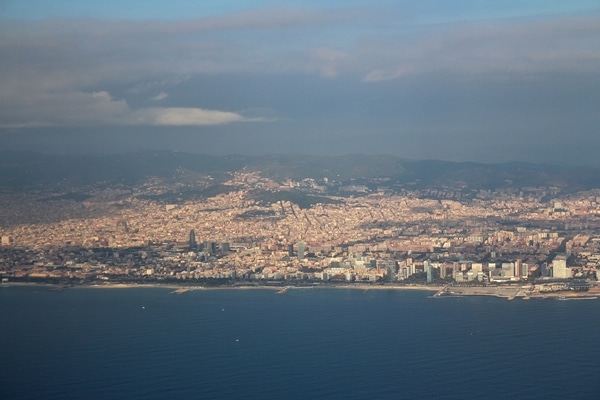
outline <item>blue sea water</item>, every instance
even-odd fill
[[[115,289],[74,288],[59,292],[41,287],[0,287],[0,399],[422,399],[600,399],[600,301],[507,300],[485,297],[429,298],[430,293],[419,291],[318,289],[292,290],[280,295],[271,290],[206,290],[174,295],[166,288]]]

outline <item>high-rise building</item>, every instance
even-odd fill
[[[522,277],[522,270],[521,272],[522,261],[518,259],[514,262],[514,276],[517,277]]]
[[[427,283],[429,284],[433,283],[433,265],[430,263],[426,261],[425,266],[426,273],[427,279]]]
[[[208,253],[209,255],[213,255],[215,252],[215,242],[211,241],[206,241],[204,244],[204,252]]]
[[[224,255],[229,253],[230,251],[230,243],[228,242],[221,242],[219,246],[220,253]]]
[[[526,263],[522,263],[521,266],[521,278],[523,279],[527,279],[529,275],[529,265]]]
[[[567,265],[567,260],[565,255],[557,255],[552,262],[553,273],[553,277],[557,278],[561,278],[563,279],[571,277],[571,272]]]
[[[301,260],[304,258],[304,244],[303,242],[299,242],[298,245],[298,259]]]
[[[294,256],[294,246],[293,244],[289,244],[288,249],[288,255],[290,258]]]
[[[194,229],[191,229],[189,235],[189,250],[192,251],[196,249],[197,245],[195,237],[195,233]]]

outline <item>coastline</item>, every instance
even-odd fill
[[[306,286],[274,285],[245,285],[223,286],[185,286],[174,284],[146,283],[137,284],[133,283],[102,283],[71,285],[63,285],[50,283],[24,282],[3,282],[0,287],[44,287],[51,288],[55,291],[63,291],[69,289],[128,289],[145,288],[168,289],[170,294],[182,294],[193,291],[218,290],[271,290],[278,294],[283,294],[291,290],[360,290],[365,292],[373,290],[401,290],[435,292],[429,298],[448,298],[480,296],[501,298],[511,301],[517,299],[527,300],[540,299],[569,300],[590,300],[600,298],[600,288],[593,288],[585,292],[562,291],[545,293],[531,292],[528,287],[503,286],[473,287],[460,287],[433,285],[382,285],[356,284],[339,284]]]
[[[542,292],[532,291],[531,287],[525,286],[490,286],[486,287],[447,287],[432,296],[438,298],[476,296],[484,296],[502,298],[510,301],[517,299],[527,300],[540,299],[580,300],[585,299],[597,299],[600,295],[600,288],[592,288],[587,291],[568,291]]]
[[[208,290],[270,290],[280,292],[291,290],[320,289],[345,289],[369,291],[370,290],[416,290],[437,292],[445,288],[442,286],[418,286],[386,285],[352,284],[328,285],[300,286],[280,285],[282,286],[266,285],[247,285],[225,286],[185,286],[173,284],[167,284],[153,283],[149,284],[121,283],[106,283],[90,284],[64,285],[49,283],[25,282],[5,282],[0,285],[0,287],[33,287],[38,286],[64,290],[69,289],[87,288],[92,289],[124,289],[147,288],[161,288],[173,290],[172,293],[181,294],[189,291]]]

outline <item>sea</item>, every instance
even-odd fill
[[[175,295],[169,288],[70,288],[61,292],[45,286],[0,286],[0,399],[322,399],[600,399],[600,300],[571,301],[545,300],[508,300],[490,297],[431,298],[432,292],[415,290],[293,289],[280,294],[273,290],[197,290]]]

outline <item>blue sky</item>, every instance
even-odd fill
[[[298,1],[222,0],[218,1],[206,0],[110,0],[98,1],[64,0],[51,1],[45,0],[1,0],[0,5],[0,15],[5,18],[18,19],[41,19],[51,17],[126,19],[183,19],[209,17],[237,11],[261,8],[310,8],[375,7],[402,13],[409,13],[426,20],[455,20],[544,15],[586,12],[590,10],[599,11],[598,1],[588,0],[560,1],[542,0],[515,0],[495,1],[483,0],[439,1],[426,0],[418,1],[386,0],[374,1],[354,0],[322,1],[308,0]]]
[[[521,161],[600,164],[599,118],[600,90],[600,6],[597,1],[212,1],[0,1],[0,148],[52,152],[112,152],[154,148],[213,153],[391,154],[403,157],[494,162]]]

